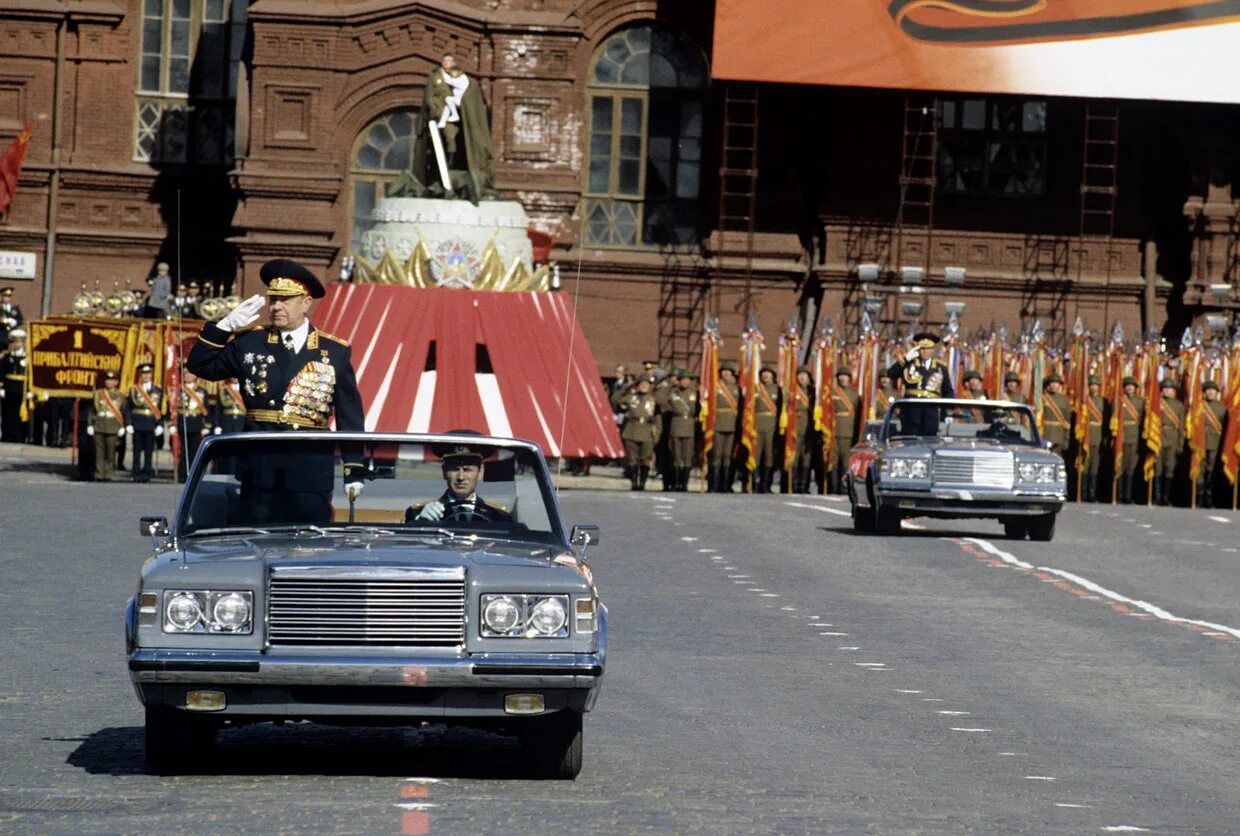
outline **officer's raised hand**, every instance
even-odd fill
[[[266,302],[266,298],[261,294],[256,294],[242,302],[215,325],[222,330],[232,332],[238,332],[252,325],[259,317],[259,313]]]

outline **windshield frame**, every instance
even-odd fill
[[[192,537],[194,532],[187,530],[192,497],[206,473],[212,447],[224,442],[232,443],[297,445],[307,442],[329,442],[336,446],[352,443],[368,446],[384,444],[427,445],[445,443],[474,444],[526,453],[530,458],[541,497],[546,508],[551,531],[536,540],[546,547],[545,538],[553,539],[558,547],[569,548],[564,518],[550,470],[539,446],[528,440],[483,435],[343,432],[298,430],[285,432],[249,432],[212,435],[203,440],[180,494],[171,534],[175,540]],[[513,540],[510,532],[494,532],[461,530],[455,536],[480,539]],[[390,524],[344,523],[320,526],[330,533],[363,526],[378,529],[391,528]],[[237,525],[238,534],[255,531],[254,524]],[[342,484],[342,472],[336,464],[332,484]],[[416,534],[420,527],[408,527],[408,533]],[[220,532],[217,536],[226,537],[239,535]]]
[[[985,441],[992,440],[1000,443],[1040,449],[1044,446],[1032,408],[1027,404],[1004,400],[944,399],[916,398],[902,398],[891,403],[884,418],[880,440],[885,444],[895,440],[919,440],[942,439],[961,441]],[[1030,441],[1019,440],[954,438],[937,433],[933,435],[891,435],[891,421],[896,409],[901,406],[918,406],[942,408],[974,408],[978,407],[1015,409],[1027,414],[1032,437]]]

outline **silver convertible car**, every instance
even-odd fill
[[[593,708],[600,691],[605,666],[607,617],[586,558],[587,546],[598,542],[598,527],[582,525],[566,530],[545,460],[536,445],[469,434],[401,435],[288,432],[218,436],[203,443],[172,523],[161,517],[143,517],[141,527],[154,543],[125,616],[128,671],[145,710],[146,758],[154,772],[194,771],[223,729],[268,720],[370,725],[440,723],[474,726],[517,737],[532,776],[574,779],[582,765],[582,715]],[[353,502],[340,477],[342,461],[366,465],[364,490]]]
[[[892,404],[880,427],[867,425],[866,436],[850,453],[846,482],[855,529],[886,534],[898,533],[903,517],[998,518],[1009,538],[1049,541],[1053,538],[1057,515],[1066,499],[1066,470],[1063,460],[1041,441],[1031,409],[1026,405],[1002,401],[931,399],[905,399]]]

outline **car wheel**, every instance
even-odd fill
[[[1013,540],[1024,540],[1028,533],[1028,525],[1026,521],[1017,519],[1019,520],[1002,520],[1006,538]]]
[[[148,769],[153,774],[172,775],[191,771],[202,763],[202,759],[208,754],[215,740],[218,728],[214,722],[167,706],[147,706],[145,710],[145,756]]]
[[[874,510],[875,518],[875,530],[881,535],[894,535],[899,533],[901,529],[901,515],[899,511],[895,509],[881,506]]]
[[[575,779],[581,770],[583,742],[583,714],[569,709],[552,714],[529,719],[524,723],[519,735],[522,748],[536,777],[548,779]]]
[[[865,508],[859,507],[855,498],[854,489],[850,489],[851,512],[854,530],[860,532],[868,532],[873,530],[875,525],[875,516],[873,507]]]
[[[1056,518],[1056,514],[1048,514],[1030,519],[1028,523],[1028,529],[1031,540],[1035,541],[1048,542],[1052,540],[1055,532]]]

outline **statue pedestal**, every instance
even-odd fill
[[[531,285],[533,277],[546,274],[545,268],[534,271],[532,244],[527,234],[529,219],[519,201],[485,201],[475,205],[463,200],[397,197],[383,199],[370,215],[374,226],[364,235],[357,253],[361,282],[484,289],[542,290],[541,282]]]

